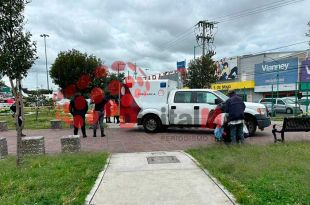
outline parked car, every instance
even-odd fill
[[[308,113],[309,115],[310,113],[310,97],[306,98],[308,97],[302,97],[302,98],[298,100],[298,102],[300,106],[300,107],[304,114]],[[308,106],[308,110],[307,108]]]
[[[278,113],[282,113],[291,114],[295,113],[299,114],[303,112],[302,111],[299,104],[295,102],[292,98],[288,97],[286,98],[264,98],[259,101],[259,103],[264,104],[267,108],[269,112],[269,115],[274,109],[274,112]],[[272,106],[273,104],[273,108],[272,110]]]
[[[308,97],[308,101],[307,102],[307,97],[303,97],[300,99],[294,97],[285,97],[281,99],[288,99],[294,102],[295,105],[296,103],[296,101],[299,106],[303,114],[306,114],[307,110],[307,105],[308,107],[308,114],[310,110],[309,101],[310,103],[310,97]],[[297,101],[295,100],[297,99]]]

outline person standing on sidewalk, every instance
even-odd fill
[[[111,112],[112,100],[108,100],[105,105],[105,109],[106,119],[106,123],[111,123],[111,118],[110,120],[111,114]]]
[[[78,133],[78,129],[81,128],[83,136],[83,138],[85,138],[87,137],[85,127],[85,116],[88,110],[88,104],[84,97],[79,93],[80,92],[76,93],[74,98],[70,101],[69,110],[72,115],[73,115],[74,129],[74,135],[77,135]]]
[[[104,131],[104,126],[103,122],[104,118],[104,114],[105,106],[108,101],[106,98],[107,97],[101,97],[103,98],[99,101],[96,100],[94,101],[95,105],[94,110],[93,112],[95,117],[92,119],[94,119],[93,130],[93,137],[96,137],[96,132],[98,124],[99,122],[101,133],[101,137],[103,137],[105,136]]]
[[[230,130],[230,134],[231,142],[232,144],[236,144],[238,138],[240,140],[240,144],[244,142],[244,135],[243,131],[244,117],[245,104],[242,99],[242,98],[237,95],[236,94],[234,90],[232,90],[228,93],[229,97],[229,98],[226,102],[226,113],[228,113],[228,123]]]

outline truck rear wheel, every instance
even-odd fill
[[[150,133],[154,133],[158,132],[161,128],[161,122],[159,118],[155,115],[150,115],[146,116],[143,120],[143,125],[145,132]]]
[[[249,115],[245,115],[245,123],[249,132],[249,136],[253,136],[255,133],[257,128],[257,124],[255,118]]]

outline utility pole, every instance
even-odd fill
[[[121,85],[120,74],[120,70],[119,66],[122,65],[120,66],[125,66],[125,64],[120,62],[117,63],[117,66],[118,70],[117,68],[118,73],[117,71],[118,85],[118,113],[120,118],[120,110],[121,102],[120,104],[121,96]],[[129,73],[128,74],[129,76]]]
[[[44,38],[45,52],[46,67],[47,79],[47,88],[49,92],[49,79],[48,75],[49,71],[48,73],[47,63],[47,59],[46,44],[46,37],[50,37],[49,36],[48,34],[42,34],[39,36]]]
[[[217,22],[210,22],[206,20],[202,20],[204,21],[199,21],[196,25],[197,30],[198,28],[198,34],[196,35],[196,39],[199,46],[202,47],[202,55],[205,56],[206,54],[211,56],[215,55],[215,46],[213,45],[214,41],[214,36],[213,29],[217,27],[216,26]],[[206,52],[207,49],[207,54]]]
[[[194,60],[196,56],[196,48],[200,46],[195,46],[194,44]]]

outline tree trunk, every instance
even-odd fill
[[[10,79],[10,81],[13,93],[15,96],[15,102],[16,106],[15,119],[17,135],[17,155],[16,160],[17,166],[19,166],[21,165],[23,161],[22,150],[22,133],[23,123],[21,125],[20,127],[19,122],[19,116],[21,116],[22,118],[23,119],[23,109],[22,95],[20,87],[20,80],[17,79],[16,82],[16,87],[15,87],[12,79]],[[22,119],[22,123],[24,121]],[[20,112],[21,110],[21,114]]]

